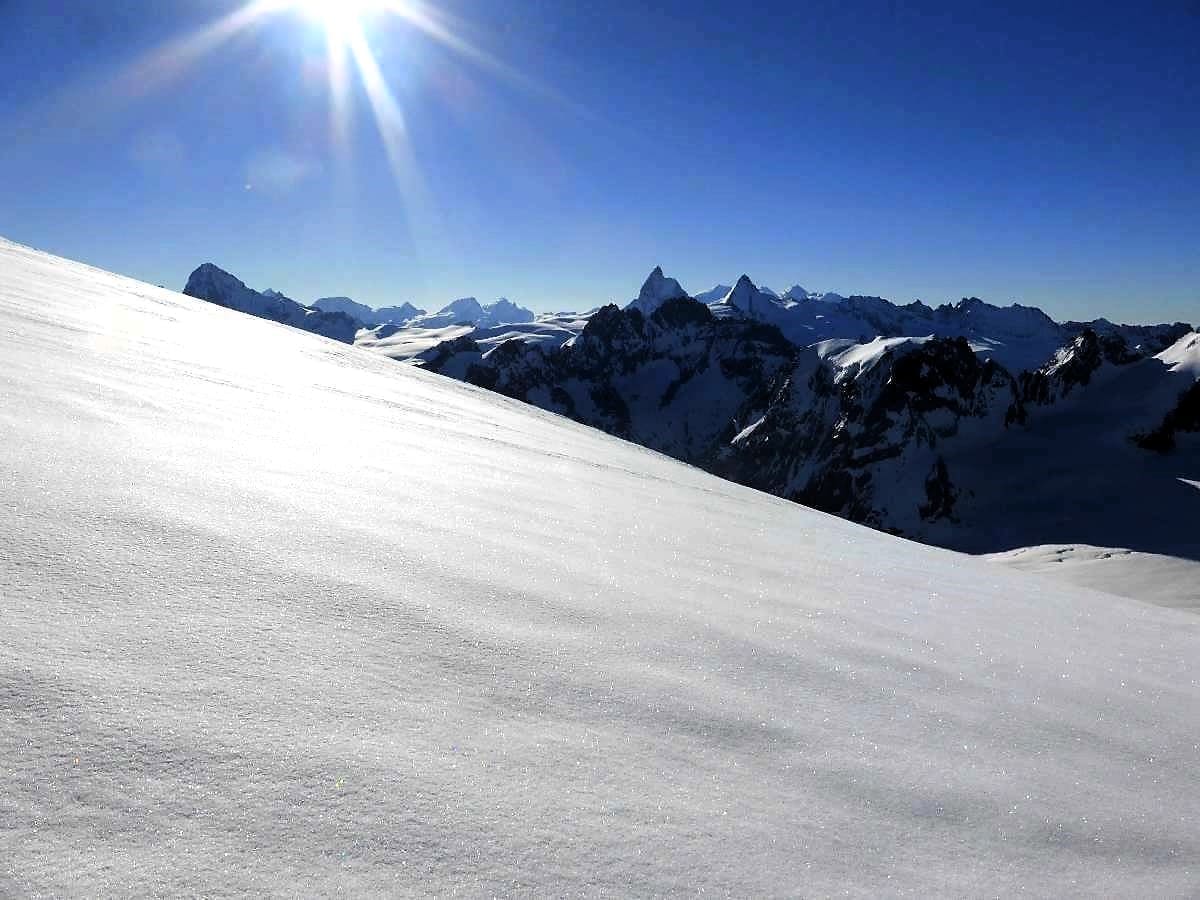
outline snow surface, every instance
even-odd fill
[[[920,337],[877,338],[862,344],[854,344],[837,351],[829,353],[833,346],[833,341],[820,342],[818,353],[849,374],[869,372],[888,353],[901,354],[907,349],[914,349],[932,339],[930,336]]]
[[[1193,381],[1200,378],[1200,332],[1192,332],[1179,340],[1170,347],[1158,354],[1156,358],[1173,373],[1184,375]]]
[[[0,770],[0,895],[458,894],[1011,895],[1189,896],[1200,881],[1198,617],[1028,576],[981,560],[896,539],[732,484],[535,409],[329,340],[0,242]]]
[[[392,359],[404,361],[413,359],[431,350],[445,341],[473,334],[476,329],[473,325],[449,325],[437,328],[408,327],[398,328],[385,325],[377,328],[360,330],[356,336],[355,345],[378,353]]]
[[[574,314],[538,316],[534,321],[485,327],[476,327],[468,325],[452,325],[439,328],[406,327],[394,328],[388,326],[360,331],[355,342],[357,346],[379,353],[397,361],[418,362],[442,342],[466,336],[477,342],[483,352],[491,349],[507,340],[513,339],[548,347],[561,345],[581,332],[588,321]]]
[[[1161,605],[1195,610],[1200,609],[1200,561],[1135,551],[1129,549],[1060,544],[1030,547],[989,555],[989,559],[1026,571],[1063,579],[1076,584]]]

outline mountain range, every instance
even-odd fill
[[[1121,325],[1104,320],[1059,323],[1032,306],[996,307],[974,297],[934,308],[918,302],[899,306],[879,297],[817,298],[797,286],[782,296],[760,289],[745,275],[707,304],[689,296],[680,283],[656,267],[632,302],[579,315],[538,316],[502,302],[485,309],[472,299],[382,326],[362,322],[354,338],[360,346],[555,412],[755,488],[895,534],[974,553],[1002,553],[1054,544],[1091,549],[1069,557],[1093,562],[1109,550],[1200,560],[1200,536],[1178,524],[1200,513],[1200,420],[1200,338],[1189,324]],[[184,292],[225,305],[254,308],[236,280],[192,276]],[[1126,591],[1167,602],[1200,602],[1192,569],[1164,583],[1136,583]],[[316,311],[344,315],[352,308],[341,302]],[[1075,568],[1050,556],[1059,575]],[[293,313],[290,324],[312,319]]]
[[[398,306],[375,309],[342,296],[322,298],[309,305],[302,304],[272,289],[257,291],[247,287],[241,280],[211,263],[205,263],[191,273],[184,288],[185,294],[259,317],[298,327],[346,343],[354,343],[359,332],[371,328],[374,336],[388,336],[400,328],[419,329],[434,329],[465,325],[484,328],[503,323],[531,322],[536,318],[534,313],[504,298],[486,305],[471,297],[454,300],[433,315],[406,302]]]

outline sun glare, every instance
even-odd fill
[[[428,204],[425,186],[411,143],[405,112],[393,87],[408,71],[396,61],[402,57],[393,51],[386,69],[375,48],[388,46],[390,33],[399,28],[409,30],[448,49],[481,70],[536,93],[547,94],[545,88],[480,49],[466,38],[467,24],[450,16],[431,0],[244,0],[242,5],[191,32],[173,39],[121,67],[106,95],[129,100],[163,88],[207,56],[239,35],[277,21],[283,26],[300,22],[319,28],[325,35],[331,145],[341,166],[349,161],[355,81],[361,88],[385,150],[397,186],[407,207],[417,218]],[[297,41],[310,48],[311,41]]]
[[[363,21],[369,14],[379,11],[385,4],[380,0],[293,0],[293,6],[297,11],[319,23],[328,31],[339,36],[346,36],[361,28]]]

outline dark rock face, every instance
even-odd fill
[[[1160,453],[1168,453],[1176,448],[1176,434],[1183,432],[1200,432],[1200,380],[1182,392],[1175,406],[1168,412],[1159,426],[1148,433],[1135,435],[1132,440],[1142,448]]]
[[[664,301],[652,315],[653,319],[665,328],[675,328],[689,325],[702,326],[711,325],[714,318],[707,306],[698,302],[684,298],[677,298]]]
[[[536,345],[510,339],[477,360],[471,358],[466,380],[563,414],[582,422],[695,463],[715,454],[717,448],[738,432],[750,406],[766,401],[776,378],[789,367],[798,350],[773,328],[751,320],[715,318],[705,305],[686,297],[667,298],[647,316],[637,307],[606,306],[594,313],[577,339],[550,351]],[[454,357],[479,351],[476,346],[463,343],[438,347],[425,364],[432,371],[454,370]]]
[[[822,510],[891,531],[911,532],[920,522],[951,517],[957,490],[939,448],[954,443],[965,428],[1000,433],[1024,414],[1016,382],[998,363],[980,360],[964,339],[936,339],[886,352],[871,369],[848,377],[821,361],[796,370],[772,400],[767,413],[751,434],[737,441],[712,467],[717,473]],[[896,480],[909,482],[924,478],[907,499],[894,489]]]
[[[940,450],[965,428],[999,431],[1024,420],[1025,413],[1017,381],[995,362],[979,358],[964,339],[930,339],[887,350],[868,370],[848,373],[809,350],[793,346],[773,327],[749,318],[717,318],[702,304],[687,298],[666,300],[647,317],[636,308],[605,307],[596,313],[576,340],[553,350],[509,340],[477,359],[478,347],[466,338],[441,346],[425,365],[434,371],[463,370],[456,360],[470,360],[466,380],[567,415],[579,421],[670,454],[732,480],[862,522],[902,533],[922,521],[953,518],[958,489]],[[915,480],[911,498],[895,501],[892,482]]]
[[[944,459],[939,456],[932,470],[925,480],[927,503],[920,505],[920,514],[923,519],[930,520],[953,517],[953,509],[959,493],[952,483]]]
[[[776,327],[746,315],[718,314],[687,296],[663,300],[647,315],[635,306],[598,309],[578,337],[554,349],[510,339],[484,355],[469,338],[443,344],[428,360],[428,369],[466,372],[466,380],[534,404],[674,456],[731,480],[887,531],[915,536],[959,523],[967,492],[955,477],[955,462],[987,451],[1007,430],[1024,428],[1035,409],[1057,403],[1088,386],[1102,367],[1122,367],[1140,359],[1173,329],[1151,328],[1135,348],[1117,325],[1102,331],[1084,327],[1041,368],[1014,376],[996,361],[981,357],[964,337],[902,339],[840,363],[790,343]],[[1150,449],[1169,450],[1177,431],[1200,429],[1200,387],[1186,394],[1161,427],[1137,440]],[[996,309],[967,299],[953,307],[914,310],[926,316],[988,316]],[[886,325],[887,305],[876,298],[850,298],[848,303],[864,316],[879,312],[879,326]],[[1031,329],[1043,328],[1044,315],[1027,309]]]
[[[1062,329],[1067,337],[1073,338],[1089,330],[1094,332],[1102,338],[1111,337],[1120,337],[1131,352],[1135,353],[1140,357],[1152,356],[1163,351],[1193,330],[1191,325],[1181,322],[1150,325],[1137,325],[1115,324],[1105,319],[1097,319],[1090,322],[1078,322],[1070,321],[1062,324]]]
[[[1077,388],[1087,386],[1095,373],[1106,363],[1115,366],[1127,365],[1143,358],[1143,354],[1132,349],[1123,335],[1113,332],[1101,335],[1091,328],[1085,328],[1065,347],[1060,350],[1048,363],[1037,370],[1020,374],[1021,398],[1027,403],[1041,405],[1053,404],[1071,394]]]

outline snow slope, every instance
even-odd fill
[[[1200,564],[1194,560],[1136,551],[1123,548],[1109,548],[1086,545],[1057,544],[1030,547],[989,555],[989,559],[1022,570],[1062,579],[1080,585],[1165,606],[1200,610]]]
[[[1033,578],[977,559],[906,542],[748,490],[549,414],[329,340],[0,242],[0,770],[0,895],[467,894],[1002,895],[1189,896],[1200,879],[1198,617]]]
[[[401,328],[385,325],[377,328],[359,330],[355,342],[356,346],[373,351],[392,359],[406,361],[428,352],[442,343],[471,334],[476,330],[473,325],[461,324],[434,328],[409,327]]]

